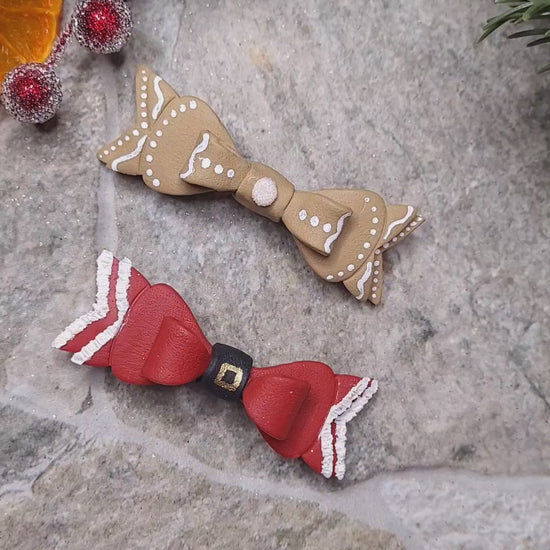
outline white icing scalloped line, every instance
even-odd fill
[[[163,79],[159,76],[155,76],[153,83],[154,90],[157,97],[157,102],[154,107],[152,111],[152,115],[153,121],[157,119],[162,107],[164,103],[164,96],[161,89],[159,84]]]
[[[407,209],[407,214],[402,218],[398,220],[393,221],[388,227],[388,228],[383,238],[383,239],[387,239],[394,227],[400,224],[407,222],[409,218],[410,218],[414,211],[414,209],[412,206],[408,206]]]
[[[333,242],[337,239],[341,232],[343,228],[344,222],[347,217],[351,216],[351,213],[346,213],[339,218],[337,225],[336,232],[331,235],[325,240],[324,247],[325,252],[328,254],[330,253]]]
[[[134,158],[140,154],[143,148],[145,142],[148,136],[142,136],[139,140],[135,149],[129,153],[118,158],[112,161],[111,169],[118,172],[118,164],[125,162]]]
[[[188,169],[184,174],[180,174],[180,178],[184,180],[186,178],[191,175],[194,171],[194,165],[196,157],[199,153],[204,152],[207,148],[209,143],[210,135],[204,132],[202,140],[195,148],[190,156],[188,165]]]
[[[58,335],[52,343],[52,347],[60,349],[92,323],[105,318],[109,311],[108,302],[109,284],[114,258],[111,252],[104,250],[97,259],[96,288],[96,300],[91,310],[74,321],[64,329],[64,331]]]
[[[370,277],[372,270],[372,262],[367,262],[366,269],[366,270],[362,277],[358,280],[357,285],[358,291],[359,289],[359,295],[355,297],[357,298],[355,299],[360,300],[364,297],[364,286],[366,282]]]

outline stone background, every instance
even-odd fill
[[[549,79],[534,72],[547,61],[548,49],[528,50],[500,34],[475,47],[483,20],[496,11],[491,2],[369,1],[353,0],[253,1],[131,1],[137,24],[132,42],[121,54],[101,58],[73,45],[60,69],[66,96],[58,117],[40,128],[19,124],[0,113],[0,262],[1,367],[0,548],[76,548],[503,549],[542,550],[550,547],[550,299]],[[338,372],[375,376],[381,385],[377,397],[349,427],[347,479],[328,482],[298,461],[284,461],[269,449],[238,406],[229,405],[192,388],[143,388],[126,386],[104,370],[76,366],[49,346],[56,334],[91,305],[95,291],[95,256],[104,247],[130,259],[151,282],[168,282],[183,294],[211,341],[222,341],[248,350],[260,366],[309,358],[325,361]],[[286,230],[222,197],[172,198],[153,193],[138,180],[108,172],[95,158],[95,150],[130,125],[134,112],[133,81],[138,61],[153,68],[182,93],[198,95],[215,107],[245,155],[274,166],[302,189],[366,187],[382,193],[388,201],[418,204],[428,221],[416,234],[387,254],[384,303],[376,308],[358,303],[341,287],[320,281],[306,266]]]

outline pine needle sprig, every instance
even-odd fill
[[[550,42],[550,0],[533,0],[529,1],[507,0],[495,0],[496,4],[506,5],[507,9],[502,13],[487,20],[483,28],[483,33],[477,42],[482,41],[502,26],[508,23],[512,25],[516,25],[525,24],[529,22],[542,21],[543,23],[537,23],[531,28],[516,32],[508,36],[509,39],[529,37],[538,37],[527,43],[527,47],[533,47]],[[539,70],[540,73],[550,71],[550,63]]]

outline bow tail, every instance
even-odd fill
[[[150,286],[147,280],[135,269],[127,258],[119,261],[111,252],[103,251],[97,259],[97,270],[96,281],[97,289],[96,300],[91,310],[74,321],[53,341],[52,346],[73,353],[72,361],[77,364],[105,367],[110,366],[109,360],[112,343],[120,328],[125,315],[134,299],[145,289]]]
[[[319,436],[311,448],[302,455],[302,459],[313,469],[327,478],[334,476],[341,481],[345,473],[346,441],[347,423],[359,413],[377,391],[377,384],[376,380],[347,375],[336,375],[337,390],[333,404],[322,426]]]

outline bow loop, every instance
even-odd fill
[[[270,376],[263,378],[250,380],[243,394],[243,403],[249,416],[261,431],[278,440],[283,440],[287,438],[310,389],[309,382],[281,376]]]

